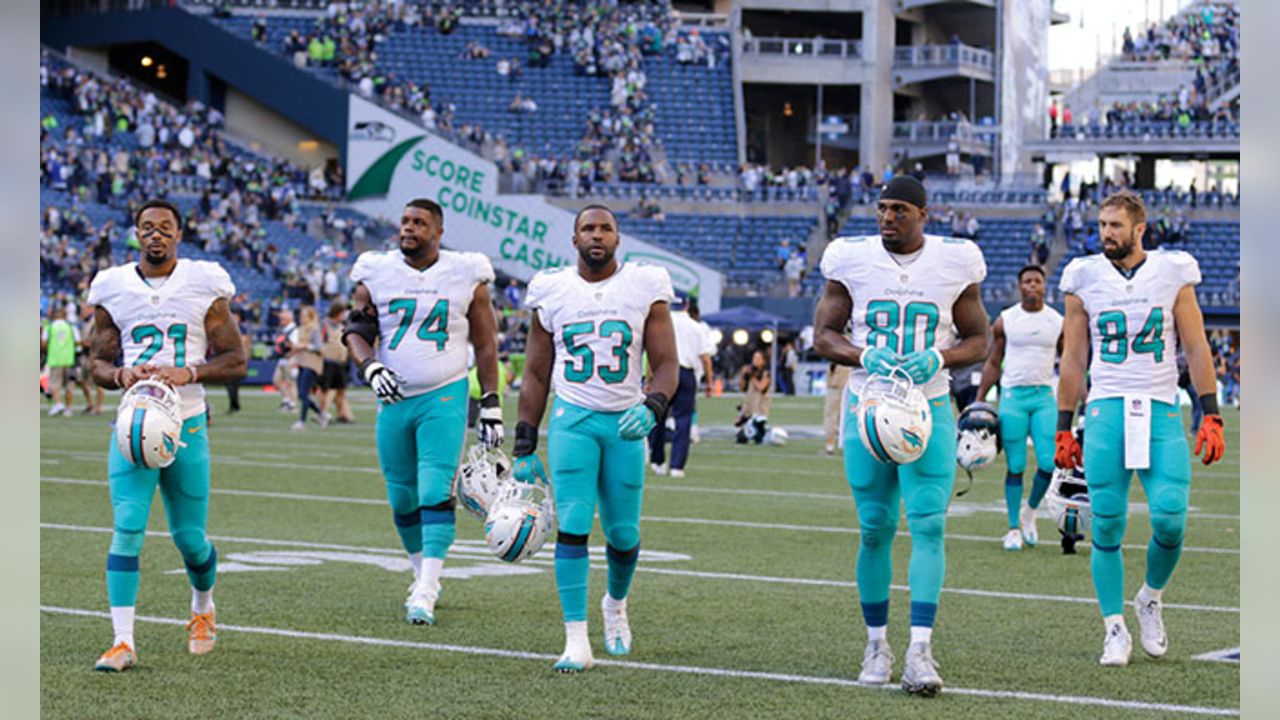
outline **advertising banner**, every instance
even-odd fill
[[[498,194],[498,170],[495,164],[432,134],[421,127],[355,95],[350,95],[346,170],[348,199],[357,210],[396,224],[406,202],[417,197],[437,201],[446,212],[442,242],[446,248],[480,252],[491,258],[496,269],[526,282],[537,270],[576,263],[576,253],[572,246],[573,213],[547,202],[541,195]],[[720,272],[623,233],[618,252],[621,261],[640,260],[667,268],[676,291],[696,295],[704,313],[719,310],[722,280]]]

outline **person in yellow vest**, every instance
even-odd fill
[[[79,331],[66,318],[66,312],[64,306],[58,305],[51,310],[49,324],[42,334],[41,340],[42,348],[46,353],[49,372],[49,389],[53,403],[49,411],[50,416],[61,414],[72,416],[73,393],[71,383],[71,375],[76,363],[76,348],[80,341]]]

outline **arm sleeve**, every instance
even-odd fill
[[[109,283],[112,273],[104,271],[95,276],[90,285],[87,297],[87,302],[94,306],[105,305],[110,294]]]
[[[550,290],[550,285],[547,281],[547,276],[539,271],[530,281],[527,287],[525,299],[525,306],[531,310],[532,316],[531,322],[535,322],[549,332],[553,332],[552,323],[543,315],[546,311],[544,306],[547,300]]]
[[[1177,275],[1181,285],[1198,285],[1202,281],[1202,277],[1198,262],[1192,254],[1181,251],[1177,251],[1171,254],[1171,259],[1177,270]]]
[[[670,303],[675,299],[675,295],[669,273],[665,268],[655,266],[651,266],[650,270],[652,274],[652,297],[650,304],[657,302],[665,302]]]
[[[1066,267],[1062,274],[1059,285],[1060,290],[1065,293],[1078,294],[1080,283],[1081,266],[1077,260],[1072,260]]]
[[[970,241],[968,244],[972,251],[971,260],[966,264],[969,272],[968,281],[969,284],[977,284],[982,282],[985,278],[987,274],[987,267],[984,255],[981,249],[977,244]]]
[[[373,260],[370,252],[364,252],[359,255],[351,270],[349,277],[353,284],[364,283],[369,279],[372,274],[372,270]]]
[[[208,269],[210,286],[215,298],[229,299],[235,295],[235,286],[230,276],[224,268],[215,263],[208,263]]]
[[[485,255],[478,253],[473,253],[474,259],[474,273],[473,282],[476,284],[486,284],[494,282],[495,278],[495,273],[490,259]]]

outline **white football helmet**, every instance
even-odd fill
[[[904,371],[895,368],[890,375],[871,375],[858,394],[858,404],[855,410],[859,437],[863,445],[874,458],[885,464],[908,464],[918,459],[924,452],[931,436],[932,422],[928,400]]]
[[[769,428],[765,435],[765,442],[774,446],[784,446],[787,442],[789,438],[789,433],[783,428],[779,427]]]
[[[1090,502],[1084,472],[1078,468],[1071,470],[1055,468],[1049,488],[1044,497],[1048,509],[1062,534],[1082,537],[1087,533],[1091,519]]]
[[[501,450],[480,443],[470,448],[464,463],[459,466],[456,493],[460,505],[468,512],[482,522],[486,520],[488,511],[511,472],[512,464]]]
[[[542,548],[555,525],[554,501],[546,482],[524,483],[512,480],[503,483],[489,508],[485,525],[485,537],[490,551],[498,558],[506,562],[517,563],[534,555]]]
[[[159,380],[145,379],[134,383],[122,396],[117,415],[114,435],[120,454],[135,467],[153,469],[167,467],[173,462],[180,447],[184,445],[181,441],[182,422],[180,397],[173,387]]]
[[[986,403],[974,402],[964,409],[957,422],[957,462],[968,474],[992,464],[1001,449],[999,429],[999,418],[995,408]]]

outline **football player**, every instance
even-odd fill
[[[1021,302],[1003,310],[992,326],[993,342],[982,372],[977,397],[981,402],[992,386],[1001,385],[999,406],[1000,434],[1007,461],[1005,496],[1009,529],[1003,539],[1003,549],[1014,551],[1037,545],[1036,511],[1052,479],[1056,406],[1052,387],[1055,358],[1061,350],[1062,315],[1044,303],[1046,276],[1040,265],[1027,265],[1018,274]],[[1029,498],[1023,503],[1023,475],[1027,459],[1026,441],[1029,435],[1035,450],[1037,468]]]
[[[1121,548],[1127,521],[1130,484],[1135,469],[1148,499],[1152,528],[1144,583],[1134,599],[1143,648],[1152,658],[1165,655],[1168,643],[1162,616],[1162,594],[1180,557],[1185,531],[1191,469],[1177,396],[1177,345],[1181,340],[1195,388],[1215,388],[1212,358],[1194,288],[1202,280],[1197,261],[1185,251],[1144,251],[1145,209],[1141,196],[1121,190],[1102,201],[1098,218],[1103,254],[1074,259],[1064,271],[1059,285],[1065,294],[1064,347],[1060,368],[1055,461],[1059,468],[1073,468],[1082,457],[1091,508],[1092,576],[1105,627],[1102,665],[1125,666],[1131,658],[1132,640],[1123,618],[1124,570]],[[1220,460],[1226,448],[1215,392],[1200,395],[1205,414],[1197,435],[1196,452],[1206,466]],[[1088,441],[1083,452],[1071,431],[1073,413],[1084,393],[1086,361],[1090,378],[1085,412]]]
[[[943,687],[931,651],[931,639],[945,568],[943,537],[947,507],[954,483],[956,459],[955,422],[950,403],[948,367],[964,367],[980,361],[987,352],[988,321],[980,297],[980,283],[987,273],[982,253],[972,241],[925,235],[923,231],[928,215],[924,185],[910,176],[898,176],[883,186],[876,208],[879,236],[838,238],[827,247],[820,266],[827,281],[815,314],[815,348],[824,358],[852,367],[845,437],[856,437],[857,396],[869,375],[884,375],[900,367],[923,390],[932,411],[932,434],[923,455],[915,463],[899,466],[880,463],[858,442],[844,443],[845,473],[855,501],[861,534],[856,563],[856,577],[868,638],[859,682],[881,684],[890,681],[893,657],[886,638],[893,545],[902,501],[912,539],[909,569],[911,636],[902,674],[902,687],[912,693],[932,697]],[[852,336],[843,332],[851,321]]]
[[[619,233],[616,215],[603,205],[588,205],[575,218],[573,243],[579,254],[576,266],[540,271],[529,283],[525,304],[533,310],[514,450],[514,478],[526,482],[546,474],[535,452],[550,385],[557,394],[548,431],[548,455],[557,519],[555,573],[566,632],[565,651],[554,666],[557,671],[574,674],[589,669],[594,662],[587,632],[588,540],[597,506],[607,543],[608,588],[603,600],[605,650],[612,655],[629,654],[632,639],[627,616],[627,599],[639,552],[639,523],[644,478],[645,438],[664,418],[670,398],[677,388],[679,367],[669,303],[675,298],[668,273],[660,267],[616,260]],[[652,376],[647,396],[641,392],[641,352],[647,353]]]
[[[365,251],[358,258],[350,274],[355,287],[343,337],[361,373],[377,395],[376,447],[396,530],[411,562],[414,576],[405,605],[408,623],[433,625],[444,561],[455,536],[455,501],[451,490],[464,445],[468,396],[468,341],[473,345],[483,394],[477,432],[480,442],[495,448],[503,443],[504,434],[498,393],[496,325],[487,284],[495,279],[490,259],[479,253],[442,250],[443,210],[434,200],[414,199],[404,207],[398,237],[399,251]]]
[[[179,209],[166,200],[148,200],[135,215],[137,237],[141,243],[142,260],[101,271],[90,285],[88,301],[94,308],[92,379],[105,389],[126,389],[142,379],[157,379],[175,388],[181,400],[184,446],[166,468],[137,467],[122,455],[114,438],[109,445],[108,470],[114,529],[106,564],[106,583],[115,638],[112,647],[97,660],[96,670],[123,671],[137,663],[133,614],[139,582],[139,558],[154,494],[158,485],[172,538],[182,556],[192,588],[191,619],[187,626],[189,652],[199,655],[213,650],[216,640],[215,611],[212,594],[216,576],[217,554],[206,534],[210,480],[210,457],[203,383],[221,383],[245,377],[247,365],[241,337],[228,309],[235,288],[227,272],[217,263],[177,258],[183,223]],[[123,352],[124,366],[114,364]]]

